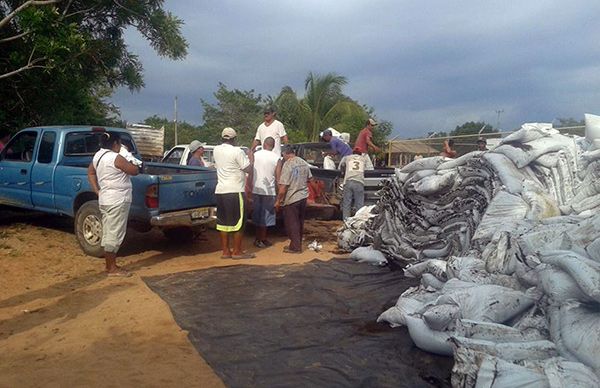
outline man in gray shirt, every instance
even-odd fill
[[[275,205],[276,209],[282,206],[286,232],[290,240],[290,244],[284,248],[284,252],[289,253],[302,253],[302,240],[305,212],[308,195],[308,182],[313,178],[308,163],[301,158],[295,155],[295,150],[290,146],[286,146],[282,151],[282,155],[285,161],[282,168],[280,179],[278,183],[278,194]]]

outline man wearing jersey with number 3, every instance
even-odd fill
[[[352,210],[352,204],[356,210],[360,209],[364,204],[364,172],[366,163],[365,156],[359,148],[354,148],[352,155],[344,156],[340,162],[339,167],[344,175],[344,180],[342,206],[343,218],[345,220],[353,215]]]

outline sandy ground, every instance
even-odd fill
[[[219,266],[241,264],[239,260],[220,260],[219,240],[216,231],[207,231],[206,240],[185,244],[173,244],[158,231],[142,234],[130,230],[120,253],[120,263],[136,274],[129,278],[107,278],[103,271],[104,261],[84,255],[77,244],[70,219],[32,213],[14,212],[0,207],[0,387],[120,387],[129,386],[152,387],[220,387],[224,385],[187,339],[187,333],[177,326],[167,304],[147,287],[140,277]],[[260,250],[252,246],[251,230],[247,231],[245,247],[258,255],[256,259],[244,260],[243,264],[267,265],[304,262],[317,258],[324,260],[335,256],[335,231],[340,224],[336,221],[312,221],[306,224],[306,243],[316,239],[323,243],[324,249],[318,253],[308,250],[299,255],[281,253],[287,239],[280,233],[271,239],[277,243],[272,247]]]

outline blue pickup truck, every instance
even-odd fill
[[[93,156],[99,148],[99,138],[104,131],[119,131],[124,145],[139,158],[135,144],[131,136],[125,129],[83,126],[49,126],[24,129],[17,133],[6,145],[0,154],[0,204],[67,216],[73,218],[76,238],[85,253],[92,256],[101,257],[103,253],[100,243],[102,232],[101,218],[96,195],[87,180],[87,168]],[[215,169],[180,166],[158,163],[144,163],[140,174],[132,177],[133,196],[129,219],[129,226],[139,231],[149,231],[153,226],[161,228],[167,237],[178,239],[191,237],[216,221],[216,213],[214,192],[217,181]]]

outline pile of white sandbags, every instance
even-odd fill
[[[560,134],[548,124],[525,124],[522,129],[503,139],[499,146],[487,152],[475,151],[455,159],[436,157],[417,160],[396,171],[395,176],[386,181],[380,193],[380,200],[371,212],[375,215],[361,232],[359,238],[347,231],[353,227],[344,226],[338,234],[338,245],[350,250],[360,245],[374,244],[390,258],[408,261],[420,261],[430,258],[443,258],[452,255],[465,255],[471,247],[473,239],[486,243],[497,229],[511,230],[519,220],[537,220],[559,215],[561,206],[569,207],[573,202],[575,188],[579,185],[578,162],[582,141]],[[590,202],[600,204],[600,194]],[[587,205],[575,204],[579,210],[585,210]],[[591,175],[586,179],[591,180],[595,177]]]
[[[405,276],[419,278],[422,285],[407,290],[399,298],[397,304],[381,314],[377,321],[406,327],[415,344],[426,351],[455,357],[452,384],[459,387],[508,387],[521,384],[544,387],[600,386],[600,227],[600,149],[596,151],[596,137],[580,138],[561,135],[549,125],[525,124],[522,129],[507,137],[495,149],[482,153],[475,152],[454,160],[446,160],[438,157],[418,160],[401,169],[382,191],[382,199],[372,211],[375,215],[364,230],[361,245],[374,244],[391,259],[400,259],[412,263],[405,268]]]

